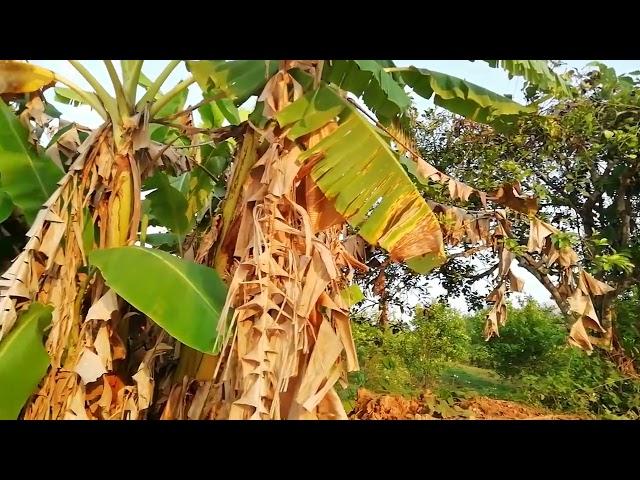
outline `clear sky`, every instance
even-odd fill
[[[400,67],[413,65],[419,68],[427,68],[459,77],[500,94],[510,94],[516,101],[525,102],[521,91],[523,81],[519,78],[509,79],[507,73],[500,69],[490,68],[484,61],[448,60],[400,60],[395,62]],[[72,120],[89,127],[97,127],[101,122],[100,117],[86,106],[73,107],[56,103],[56,107],[62,112],[64,120]],[[32,63],[51,69],[73,81],[80,86],[89,89],[89,85],[67,61],[33,60]],[[550,297],[548,293],[537,280],[522,268],[515,266],[514,270],[525,280],[525,292],[543,303],[550,303]],[[82,61],[86,67],[110,93],[113,93],[107,72],[102,61]],[[618,74],[626,73],[640,69],[640,60],[599,60],[614,68]],[[166,61],[151,60],[144,63],[143,71],[149,78],[154,79],[166,64]],[[163,90],[166,91],[188,75],[186,69],[181,63],[168,79]],[[591,60],[565,60],[565,69],[582,70]],[[201,99],[197,86],[192,86],[187,103],[193,105]],[[465,299],[454,299],[451,304],[462,310],[466,310]],[[432,103],[416,97],[416,104],[419,109],[427,108]],[[429,286],[435,295],[444,292],[436,283]],[[48,91],[46,96],[53,100],[53,91]],[[119,69],[119,62],[114,63]],[[515,294],[517,299],[522,294]]]

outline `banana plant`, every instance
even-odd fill
[[[218,326],[217,356],[184,353],[162,418],[218,418],[241,419],[284,418],[346,418],[332,386],[344,372],[359,368],[348,321],[348,306],[343,293],[349,289],[354,270],[363,268],[361,245],[349,233],[387,250],[392,260],[405,262],[418,273],[426,273],[446,260],[440,223],[403,164],[393,128],[404,121],[410,102],[406,88],[460,115],[508,132],[519,115],[534,112],[537,106],[525,106],[465,81],[435,71],[412,68],[398,69],[389,61],[242,61],[186,62],[207,99],[222,95],[238,106],[254,95],[258,99],[235,153],[232,173],[219,217],[212,226],[216,240],[202,258],[226,278],[229,288]],[[196,383],[195,395],[192,385],[183,382],[185,375]],[[418,176],[429,168],[418,162]],[[353,98],[361,98],[373,117]],[[454,195],[459,183],[451,182]]]
[[[188,129],[188,123],[173,125],[173,113],[183,107],[187,89],[195,80],[191,75],[163,94],[160,89],[180,61],[170,61],[155,80],[149,81],[142,73],[143,61],[121,61],[121,75],[111,61],[104,61],[115,95],[111,96],[88,69],[77,61],[69,61],[93,89],[87,92],[58,74],[27,63],[9,61],[0,63],[1,94],[8,102],[24,97],[43,99],[42,90],[54,86],[57,98],[88,105],[103,118],[104,124],[92,132],[79,144],[59,143],[67,147],[70,160],[66,165],[49,157],[29,141],[29,123],[23,125],[4,102],[0,106],[0,119],[4,125],[0,139],[0,173],[7,196],[24,214],[30,224],[25,247],[1,278],[0,343],[23,323],[21,313],[37,301],[53,305],[51,327],[47,330],[45,346],[51,363],[32,400],[27,402],[21,414],[23,418],[136,418],[148,408],[155,356],[129,361],[132,350],[144,348],[145,343],[163,336],[161,324],[187,344],[200,345],[193,337],[196,330],[175,323],[196,322],[192,315],[178,318],[154,312],[154,323],[116,295],[89,260],[93,251],[134,245],[144,238],[147,224],[142,193],[143,183],[161,170],[175,179],[191,170],[197,161],[171,146],[178,139],[190,143],[196,133]],[[75,399],[86,398],[93,389],[100,387],[106,396],[116,385],[127,390],[115,389],[112,403],[93,397],[93,408],[76,408]],[[215,305],[215,292],[201,290],[191,280],[185,286],[201,304]],[[183,279],[185,266],[154,257],[155,261]],[[150,203],[149,215],[162,217],[164,200]],[[212,189],[197,177],[195,183],[187,181],[187,189],[198,191]],[[202,202],[201,194],[197,204],[188,206],[194,218]],[[68,132],[60,129],[58,141]],[[141,337],[140,328],[150,330]],[[145,90],[138,96],[140,83]]]
[[[460,79],[426,69],[398,68],[390,61],[347,60],[281,61],[234,61],[186,61],[190,76],[163,94],[160,88],[179,62],[171,61],[153,83],[142,75],[142,61],[123,61],[121,78],[110,61],[104,61],[116,96],[111,95],[80,62],[71,62],[93,89],[90,93],[54,73],[25,64],[5,63],[6,93],[17,94],[60,82],[56,98],[91,106],[106,122],[85,139],[60,177],[42,175],[52,192],[34,216],[26,247],[3,276],[0,339],[21,321],[17,315],[36,300],[53,305],[52,324],[45,341],[51,364],[36,396],[25,400],[22,418],[145,418],[150,412],[161,418],[346,418],[333,386],[345,372],[359,369],[348,316],[354,272],[364,269],[364,242],[386,249],[394,261],[405,262],[418,273],[426,273],[446,261],[441,221],[416,185],[427,177],[445,178],[414,155],[397,132],[408,126],[409,90],[463,116],[508,132],[519,116],[536,110]],[[447,177],[452,197],[487,196]],[[204,97],[198,105],[184,109],[186,89],[197,82]],[[239,109],[250,97],[257,97],[255,108],[244,119]],[[17,70],[30,84],[18,88],[9,75]],[[148,225],[167,227],[167,233],[146,235]],[[191,113],[198,109],[203,123],[195,128]],[[144,247],[151,244],[184,258]],[[138,84],[146,91],[137,99]]]

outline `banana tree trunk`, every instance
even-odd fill
[[[156,167],[159,159],[151,157],[147,148],[141,149],[133,145],[150,145],[143,139],[147,129],[135,122],[116,139],[109,123],[92,133],[78,150],[79,156],[59,183],[59,187],[44,205],[28,234],[29,240],[24,250],[3,276],[8,288],[2,294],[14,313],[36,301],[53,305],[52,323],[45,344],[51,360],[51,365],[37,392],[23,409],[23,419],[135,419],[143,417],[152,399],[153,391],[152,373],[155,356],[143,347],[157,343],[163,334],[160,329],[151,325],[148,319],[134,312],[106,286],[100,276],[89,267],[86,256],[91,249],[131,245],[137,240],[140,217],[140,187],[143,171],[145,175]]]
[[[348,308],[340,294],[353,277],[353,267],[342,244],[345,232],[343,220],[307,175],[308,171],[297,161],[302,150],[276,127],[265,131],[249,131],[245,136],[234,163],[234,171],[223,215],[221,233],[214,249],[214,267],[228,279],[229,291],[220,324],[220,355],[194,363],[188,375],[178,379],[161,418],[222,419],[346,419],[346,414],[334,387],[337,381],[358,368],[348,315]],[[275,113],[296,98],[288,73],[282,71],[268,83],[262,96]],[[307,147],[314,145],[336,127],[331,125],[307,136],[303,141]],[[199,382],[192,382],[197,370],[207,375]],[[212,369],[202,368],[207,361]]]

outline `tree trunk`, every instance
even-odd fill
[[[380,303],[379,308],[380,313],[378,323],[379,328],[383,331],[387,331],[389,322],[388,319],[388,305],[387,298],[386,294],[382,296]]]
[[[373,293],[380,297],[379,309],[380,315],[379,313],[378,325],[381,330],[386,331],[388,328],[388,296],[386,286],[386,269],[390,262],[390,258],[387,258],[380,266],[380,271],[374,283],[373,289]]]

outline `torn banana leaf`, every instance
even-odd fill
[[[202,61],[186,61],[187,68],[193,75],[196,81],[204,92],[220,92],[239,106],[252,96],[258,94],[269,78],[277,72],[279,67],[279,60],[237,60],[233,61],[215,60],[204,60]]]
[[[299,161],[304,162],[314,157],[310,175],[328,199],[332,201],[336,209],[358,232],[370,244],[379,245],[389,251],[395,261],[404,261],[417,273],[426,273],[445,261],[442,235],[437,219],[410,179],[387,143],[375,132],[374,128],[350,103],[345,100],[332,88],[325,85],[307,94],[280,112],[276,117],[281,126],[289,128],[288,137],[294,139],[318,129],[339,116],[338,128],[317,144],[300,156]]]
[[[373,60],[333,60],[326,63],[323,70],[323,78],[327,81],[333,83],[340,88],[351,92],[358,97],[362,98],[367,107],[373,111],[382,123],[387,124],[393,119],[397,117],[409,107],[411,100],[393,74],[385,72],[384,68],[393,67],[393,63]]]
[[[522,77],[528,82],[538,87],[545,92],[553,92],[558,96],[570,96],[571,94],[567,83],[556,73],[550,69],[546,60],[484,60],[493,68],[501,67],[509,73],[509,79],[516,75]]]
[[[452,112],[474,121],[491,125],[499,131],[507,132],[512,130],[517,119],[522,113],[532,113],[538,109],[535,105],[524,106],[506,97],[457,77],[426,69],[419,69],[415,67],[399,69],[406,84],[412,88],[417,94],[426,99],[433,98],[435,104]]]

